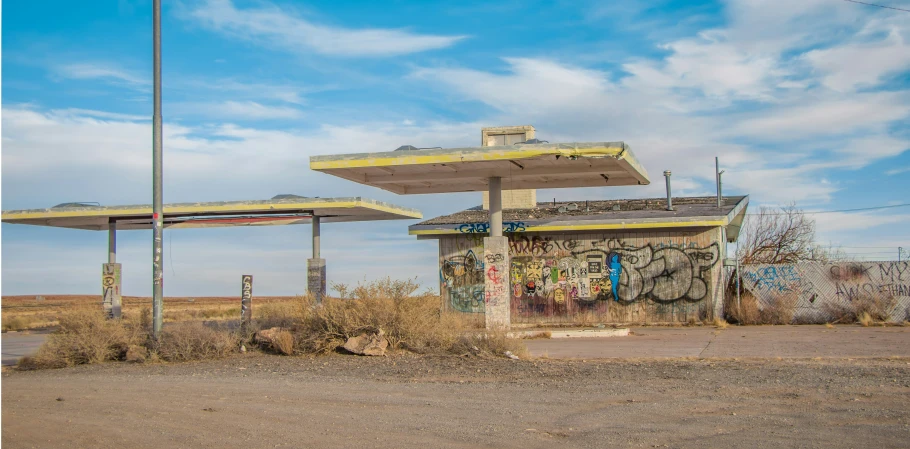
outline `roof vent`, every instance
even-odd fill
[[[547,141],[534,138],[527,140],[523,142],[519,142],[517,143],[518,145],[525,144],[531,144],[550,143]]]
[[[395,151],[415,151],[419,150],[436,149],[442,149],[442,147],[423,147],[421,148],[415,147],[411,145],[405,145],[398,147]]]
[[[310,197],[308,197],[292,194],[278,194],[271,198],[273,200],[298,199],[306,199]]]

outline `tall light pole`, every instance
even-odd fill
[[[153,62],[154,81],[153,100],[154,104],[153,121],[153,218],[152,222],[153,236],[153,336],[157,341],[161,331],[163,315],[162,307],[163,303],[163,213],[162,186],[162,167],[163,163],[162,146],[161,84],[161,9],[160,0],[153,0]]]

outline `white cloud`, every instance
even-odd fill
[[[135,87],[144,89],[151,85],[151,77],[146,78],[133,73],[114,64],[97,62],[95,63],[78,63],[59,65],[54,68],[55,73],[63,78],[83,80],[94,79],[99,79],[106,80],[113,83]]]
[[[910,172],[910,167],[902,167],[904,168],[899,168],[886,171],[885,174],[891,176],[899,174],[904,173]]]
[[[273,5],[267,4],[259,8],[238,9],[230,0],[208,0],[193,6],[186,13],[187,17],[209,28],[237,38],[258,42],[293,52],[310,51],[326,55],[349,57],[376,57],[401,55],[448,47],[460,40],[465,36],[445,36],[416,34],[402,29],[354,29],[318,24]]]
[[[231,119],[248,121],[253,120],[294,119],[303,117],[303,112],[295,107],[267,105],[252,101],[222,101],[224,102],[200,103],[178,103],[169,105],[169,109],[177,115],[199,115],[209,118]]]
[[[851,43],[831,48],[815,50],[806,53],[805,57],[822,76],[822,83],[832,89],[839,91],[849,91],[861,87],[878,84],[885,76],[910,68],[910,46],[905,43],[898,28],[893,28],[885,38],[879,41],[856,43]]]

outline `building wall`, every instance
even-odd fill
[[[680,322],[713,318],[722,308],[722,263],[724,247],[721,228],[702,228],[695,230],[659,232],[547,233],[519,233],[510,235],[510,258],[511,318],[513,324],[554,324]],[[484,309],[483,250],[483,234],[465,233],[440,238],[440,280],[444,310],[482,315]]]

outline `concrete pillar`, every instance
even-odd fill
[[[108,257],[108,263],[103,264],[102,269],[102,303],[103,309],[109,318],[117,319],[121,318],[122,304],[122,296],[121,287],[122,283],[121,274],[121,265],[116,262],[116,222],[109,222]]]
[[[108,263],[112,264],[116,262],[116,222],[109,222],[108,257]]]
[[[312,216],[312,258],[308,260],[307,278],[308,292],[315,297],[317,304],[321,303],[326,293],[326,261],[320,257],[321,255],[320,239],[321,235],[320,224],[320,216]]]
[[[321,303],[326,293],[326,263],[325,259],[319,258],[308,259],[308,292],[315,297],[317,304]]]
[[[320,217],[314,215],[312,218],[312,259],[318,259],[321,257],[320,254]]]
[[[503,235],[502,212],[502,198],[501,177],[491,177],[489,180],[489,192],[490,214],[490,237],[500,237]]]
[[[510,328],[510,263],[508,238],[501,236],[484,238],[484,269],[485,291],[485,316],[486,328],[489,330]]]

